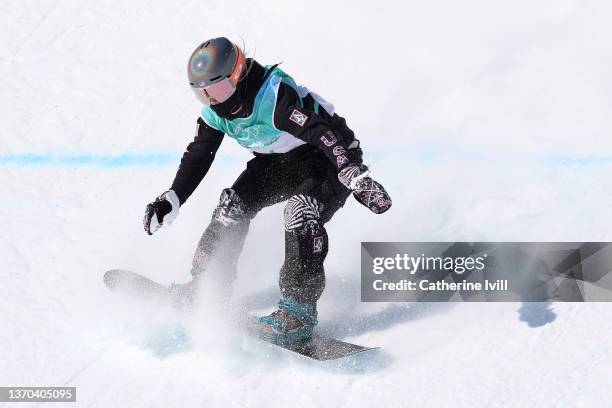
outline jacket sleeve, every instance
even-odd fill
[[[280,83],[274,116],[274,124],[279,130],[283,130],[304,141],[320,149],[339,171],[346,166],[359,161],[349,149],[348,145],[352,142],[333,124],[334,120],[326,112],[316,113],[314,107],[314,101],[311,95],[301,99],[294,89],[285,83]],[[354,134],[349,130],[352,139],[354,140]],[[336,119],[344,120],[335,115]]]
[[[215,157],[215,155],[224,137],[224,133],[207,125],[201,117],[197,121],[197,125],[195,138],[188,146],[182,157],[180,165],[171,187],[175,192],[179,198],[181,206],[194,191],[208,171]]]

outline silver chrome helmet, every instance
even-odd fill
[[[200,101],[205,104],[212,105],[226,101],[233,94],[245,68],[245,57],[243,51],[225,37],[219,37],[204,42],[191,54],[188,64],[188,77],[190,86]]]

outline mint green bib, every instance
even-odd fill
[[[245,118],[238,118],[230,120],[220,117],[208,106],[203,106],[201,113],[203,120],[210,126],[220,131],[233,138],[242,146],[248,148],[261,148],[269,145],[277,141],[283,132],[275,127],[274,122],[274,111],[280,83],[284,82],[297,91],[297,86],[294,80],[288,75],[276,66],[266,79],[256,95],[251,115]],[[270,66],[266,66],[266,73],[270,68]]]

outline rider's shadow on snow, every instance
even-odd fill
[[[524,302],[518,310],[520,320],[526,323],[529,327],[534,328],[540,327],[553,322],[557,316],[550,306],[550,302]]]

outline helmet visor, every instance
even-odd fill
[[[233,94],[236,88],[232,81],[231,81],[229,77],[218,82],[203,88],[191,88],[199,100],[204,104],[209,105],[213,105],[227,101]]]

